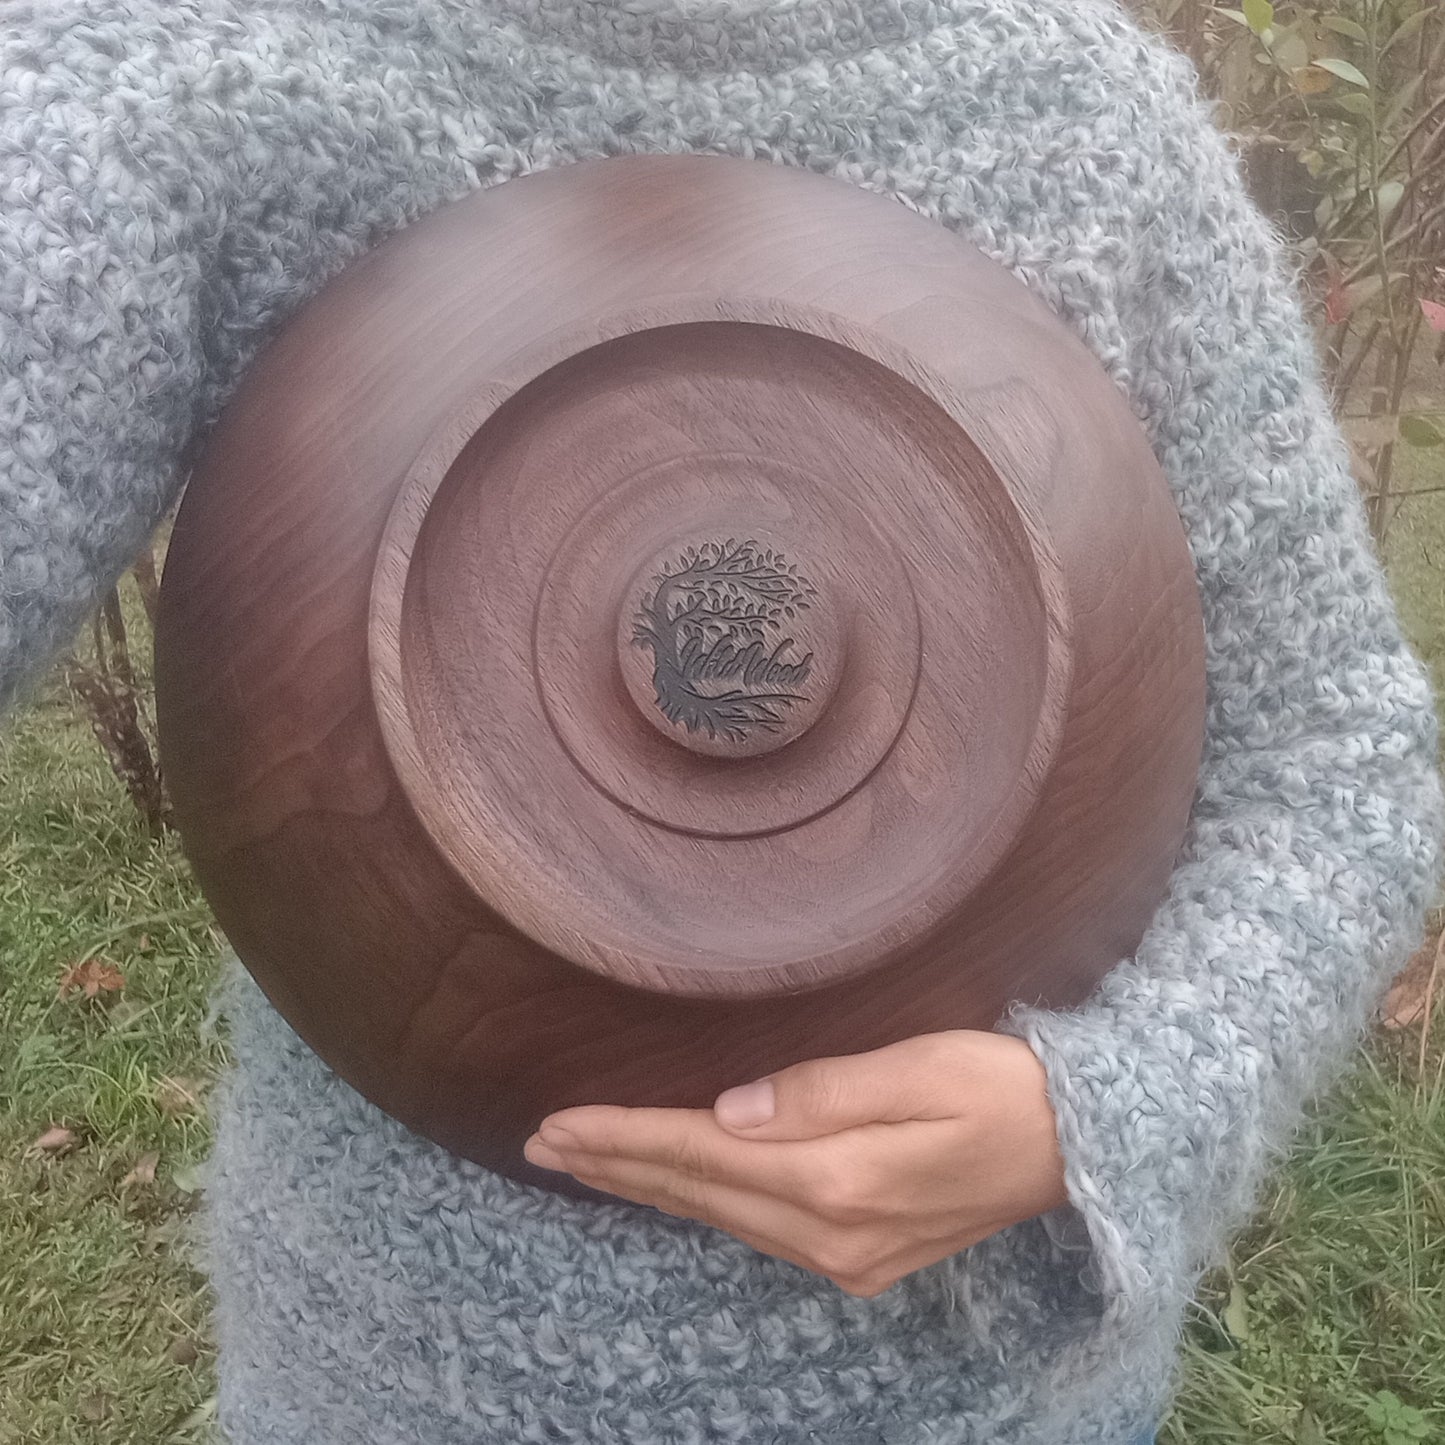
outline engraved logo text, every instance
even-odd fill
[[[632,637],[634,645],[650,648],[654,658],[653,681],[657,704],[669,721],[710,737],[742,742],[755,730],[778,732],[789,709],[808,699],[802,691],[815,661],[811,650],[800,655],[786,625],[810,606],[817,592],[780,553],[751,541],[726,540],[689,547],[652,579],[656,587],[641,599]]]

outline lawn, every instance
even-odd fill
[[[220,941],[173,840],[150,841],[82,721],[54,682],[0,736],[0,1445],[177,1445],[209,1439],[213,1409],[213,1359],[197,1229],[201,1162],[208,1146],[205,1094],[225,1055],[209,1016],[209,990]],[[1439,1009],[1428,1040],[1415,1028],[1375,1033],[1346,1081],[1320,1107],[1226,1266],[1209,1279],[1190,1331],[1181,1400],[1162,1437],[1170,1445],[1250,1441],[1270,1445],[1405,1445],[1445,1433],[1445,1009]],[[1387,554],[1408,626],[1445,687],[1445,496],[1408,506],[1393,526]],[[1429,457],[1414,455],[1412,481],[1423,486]]]
[[[75,709],[53,688],[0,734],[0,1190],[0,1445],[166,1445],[205,1440],[212,1388],[206,1288],[195,1265],[198,1168],[210,1142],[203,1093],[222,1060],[222,1045],[208,1022],[208,990],[220,941],[174,842],[152,844]],[[77,964],[80,987],[60,998],[62,976]]]

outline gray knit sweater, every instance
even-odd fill
[[[376,1112],[307,1052],[247,983],[233,989],[236,1065],[224,1092],[210,1193],[224,1426],[236,1445],[516,1445],[520,1442],[970,1442],[1122,1445],[1163,1408],[1180,1311],[1200,1267],[1237,1223],[1305,1097],[1337,1068],[1379,985],[1415,940],[1435,876],[1441,814],[1428,686],[1399,636],[1289,278],[1194,90],[1192,72],[1104,0],[0,0],[0,694],[12,696],[64,640],[175,498],[187,456],[263,339],[349,257],[450,197],[542,167],[620,151],[723,151],[821,170],[888,195],[968,237],[1013,270],[1093,348],[1147,427],[1191,536],[1208,626],[1209,735],[1190,836],[1170,892],[1143,944],[1076,1013],[1022,1012],[1010,1022],[1047,1064],[1073,1206],[1010,1230],[865,1302],[712,1231],[628,1206],[587,1206],[536,1193],[449,1157]]]

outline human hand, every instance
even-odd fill
[[[547,1117],[524,1149],[534,1166],[567,1172],[588,1186],[722,1229],[757,1249],[827,1277],[848,1293],[871,1298],[908,1274],[970,1246],[998,1230],[1066,1203],[1064,1171],[1042,1065],[1022,1040],[985,1032],[957,1031],[920,1036],[869,1053],[806,1062],[720,1095],[711,1111],[586,1105]]]

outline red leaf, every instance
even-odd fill
[[[59,988],[59,996],[64,999],[77,992],[83,993],[86,998],[93,999],[103,992],[116,992],[124,987],[124,977],[116,966],[100,958],[90,958],[63,971]]]
[[[1439,333],[1445,333],[1445,304],[1421,298],[1418,303],[1427,323],[1432,330]]]
[[[1325,297],[1325,317],[1327,324],[1336,325],[1347,319],[1353,307],[1353,300],[1343,283],[1343,273],[1338,264],[1327,260],[1328,276]]]

